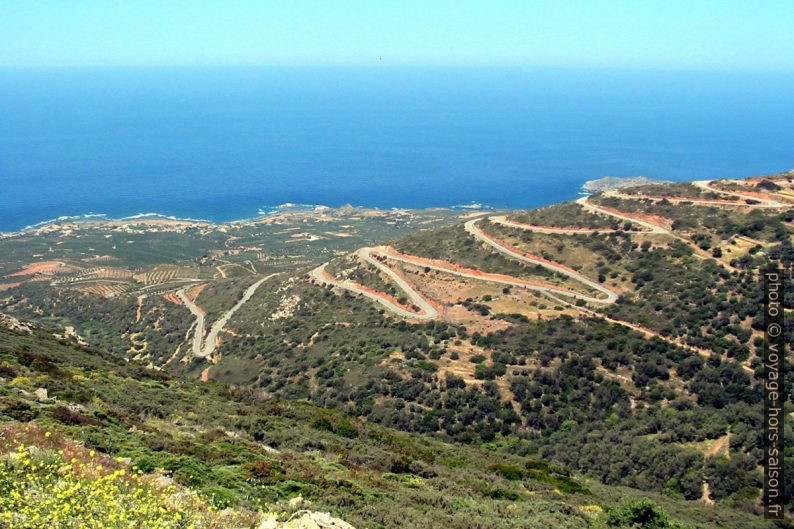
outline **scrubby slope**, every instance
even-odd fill
[[[74,500],[95,489],[108,496],[106,508],[117,504],[120,516],[133,516],[138,508],[164,519],[162,527],[182,527],[172,523],[181,508],[186,519],[206,511],[208,520],[217,509],[234,507],[238,521],[218,526],[242,526],[262,509],[290,511],[309,504],[313,510],[330,511],[358,527],[517,527],[589,527],[604,523],[611,505],[640,498],[636,491],[608,487],[571,477],[567,470],[537,459],[444,443],[424,436],[402,433],[361,422],[337,412],[308,405],[265,399],[250,390],[234,390],[219,383],[204,384],[143,369],[97,351],[53,339],[49,333],[36,329],[31,334],[0,330],[0,407],[2,447],[19,455],[6,457],[0,471],[3,490],[22,490],[43,479],[75,480]],[[656,497],[675,517],[707,527],[719,523],[752,527],[753,521],[740,513],[719,509],[705,515],[683,503]],[[194,489],[199,495],[175,507],[171,498],[175,490],[158,489],[153,471],[174,480],[174,486]],[[2,503],[7,512],[44,508],[10,496]],[[125,495],[138,486],[147,500],[133,501]],[[35,470],[29,470],[24,460],[36,460]],[[130,473],[143,475],[130,481],[121,475]],[[98,506],[77,505],[77,509],[102,509]],[[299,496],[304,500],[287,505],[286,501]]]

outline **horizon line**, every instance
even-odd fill
[[[583,65],[504,63],[475,63],[471,62],[449,63],[391,62],[374,59],[370,61],[350,62],[308,62],[286,63],[279,62],[263,63],[163,63],[141,64],[136,63],[122,64],[0,64],[0,71],[89,70],[130,70],[249,69],[323,69],[378,68],[385,69],[404,68],[454,70],[476,69],[538,71],[614,71],[631,72],[740,74],[746,73],[783,74],[794,74],[794,68],[772,68],[760,66],[727,67],[713,66],[709,67],[656,65]]]

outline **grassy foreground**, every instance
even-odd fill
[[[267,513],[280,513],[284,520],[303,509],[330,513],[359,529],[446,527],[456,529],[496,528],[703,527],[767,527],[761,519],[720,507],[705,509],[699,504],[584,480],[541,459],[504,453],[497,447],[461,446],[423,435],[398,432],[303,402],[280,402],[251,390],[239,390],[217,383],[202,383],[140,368],[99,351],[83,348],[36,328],[31,334],[0,330],[0,527],[130,528],[135,527],[279,527]]]

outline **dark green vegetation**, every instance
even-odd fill
[[[522,262],[510,259],[501,254],[488,250],[467,234],[462,224],[444,227],[417,235],[409,235],[394,242],[393,246],[401,252],[408,254],[455,263],[467,268],[471,268],[523,278],[549,281],[559,283],[564,282],[564,277],[540,266],[527,264]],[[575,289],[578,285],[574,284],[568,286]]]
[[[513,213],[509,216],[510,220],[534,225],[571,228],[618,229],[633,231],[639,230],[636,225],[609,217],[594,216],[577,203],[572,202],[550,206],[533,210]]]
[[[263,274],[282,273],[264,284],[227,325],[212,363],[191,357],[189,329],[194,318],[186,308],[153,293],[144,300],[138,322],[134,294],[107,298],[40,281],[12,288],[0,294],[0,310],[52,324],[71,325],[92,345],[102,345],[118,356],[196,377],[202,374],[215,382],[184,391],[264,397],[251,405],[274,417],[289,409],[280,443],[308,437],[355,445],[370,442],[369,432],[411,431],[401,438],[474,458],[465,472],[484,472],[477,479],[433,469],[447,494],[472,500],[460,505],[488,509],[488,516],[509,513],[506,502],[527,500],[518,483],[539,482],[578,498],[585,488],[614,507],[608,516],[619,525],[634,515],[657,521],[647,527],[677,527],[651,505],[634,504],[617,507],[616,487],[629,486],[671,501],[664,506],[677,519],[695,521],[688,512],[700,514],[699,524],[734,508],[753,517],[725,524],[729,527],[750,527],[758,512],[761,448],[761,286],[758,269],[771,263],[792,270],[792,210],[715,207],[597,195],[591,201],[622,211],[653,215],[676,235],[625,232],[569,235],[532,233],[481,221],[482,229],[526,252],[559,262],[621,292],[618,303],[584,312],[549,299],[475,281],[458,281],[419,267],[401,267],[407,277],[443,308],[442,319],[421,323],[400,320],[375,303],[342,291],[310,284],[306,275],[313,265],[364,242],[323,252],[251,261],[256,272],[245,272],[250,255],[225,267],[226,279],[215,272],[216,263],[175,262],[198,272],[207,285],[196,299],[208,314],[208,324],[235,303],[241,292]],[[403,252],[497,273],[554,282],[572,289],[581,287],[558,274],[508,258],[477,242],[459,224],[413,232],[390,243]],[[531,224],[624,229],[627,224],[565,204],[510,217]],[[350,257],[339,257],[327,267],[333,273],[398,297],[403,296],[388,277]],[[448,512],[447,499],[419,494],[398,497],[391,506]],[[684,184],[638,188],[636,194],[700,197],[700,190]],[[367,482],[366,490],[393,490],[392,477]],[[791,454],[794,433],[787,431],[786,476],[792,481]],[[794,280],[787,279],[787,314],[794,302]],[[280,245],[297,249],[324,241],[287,243],[285,234]],[[476,488],[475,479],[497,481],[487,492]],[[209,432],[223,414],[215,411],[207,416]],[[793,380],[789,374],[787,412],[791,412]],[[325,504],[341,513],[347,499]],[[327,485],[312,480],[314,498]],[[195,446],[216,442],[196,434]],[[792,484],[787,482],[786,501],[791,509]],[[411,458],[435,466],[441,459]],[[790,323],[786,331],[790,349],[794,333]],[[182,448],[162,448],[176,457]],[[700,499],[717,502],[705,508]],[[20,420],[32,411],[20,409]]]
[[[737,510],[717,509],[706,512],[690,504],[654,495],[652,500],[631,489],[613,488],[574,477],[566,469],[542,460],[486,449],[447,444],[429,437],[398,432],[356,420],[337,411],[318,408],[307,403],[272,400],[252,389],[234,389],[219,383],[203,384],[122,362],[116,357],[63,340],[56,342],[49,333],[35,328],[32,335],[0,329],[0,423],[34,422],[74,439],[99,452],[130,459],[132,465],[148,473],[161,467],[180,484],[191,487],[219,507],[234,506],[261,508],[301,495],[317,510],[330,510],[358,527],[469,528],[556,527],[632,527],[636,521],[651,520],[658,528],[697,527],[767,527]],[[39,387],[47,388],[47,396],[32,394]]]
[[[667,197],[686,198],[708,200],[726,200],[730,198],[715,192],[705,190],[692,185],[688,183],[667,183],[663,184],[652,184],[622,189],[621,193],[629,195],[640,195],[652,197]]]
[[[712,251],[726,241],[731,241],[737,238],[746,237],[756,240],[764,248],[764,244],[774,244],[776,256],[781,252],[788,252],[787,259],[791,260],[791,237],[790,224],[794,218],[794,209],[785,211],[771,210],[728,208],[680,203],[676,205],[666,201],[652,202],[648,200],[629,200],[612,197],[595,197],[595,202],[623,211],[647,213],[669,219],[672,223],[673,232],[693,241],[700,249]],[[751,263],[750,256],[736,259],[735,266],[741,266]],[[770,254],[770,258],[778,258]]]

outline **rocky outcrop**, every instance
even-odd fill
[[[616,177],[608,176],[601,178],[587,181],[582,187],[583,191],[589,193],[593,193],[610,190],[622,189],[644,185],[653,184],[659,184],[670,183],[669,181],[655,180],[643,176],[627,177]]]
[[[276,515],[266,515],[258,527],[258,529],[355,529],[352,525],[330,515],[330,513],[325,513],[305,510],[294,513],[286,522],[278,522]]]
[[[30,335],[33,333],[32,328],[28,324],[21,322],[17,319],[11,316],[1,313],[0,314],[0,327],[2,327],[18,333],[22,333]]]

